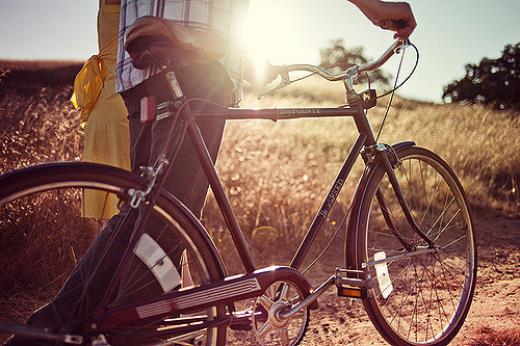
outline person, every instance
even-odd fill
[[[145,126],[139,122],[140,101],[143,96],[153,95],[159,98],[158,103],[170,97],[162,75],[164,71],[154,68],[143,70],[134,69],[121,41],[127,29],[138,18],[149,14],[175,20],[181,24],[202,30],[219,31],[224,35],[231,38],[236,34],[229,30],[246,9],[247,1],[189,1],[123,0],[121,5],[120,40],[117,67],[117,90],[121,93],[129,112],[132,171],[138,172],[140,166],[154,163],[157,155],[166,139],[171,124],[169,118],[157,121],[151,126]],[[124,233],[112,243],[108,256],[102,267],[94,273],[89,272],[95,267],[99,256],[118,222],[124,218],[124,211],[111,219],[84,256],[54,300],[31,316],[27,324],[69,332],[75,330],[80,322],[93,311],[102,298],[115,267],[128,241],[130,232]],[[187,97],[203,97],[223,105],[236,104],[240,98],[240,49],[231,44],[231,49],[221,61],[202,65],[190,65],[175,72]],[[183,143],[165,187],[182,201],[196,216],[200,217],[208,188],[208,184],[197,162],[193,146],[187,136]],[[403,38],[411,35],[416,25],[412,11],[408,3],[397,3],[378,0],[351,0],[373,23],[395,32],[396,37]],[[222,136],[225,121],[217,119],[207,119],[199,125],[211,156],[215,160]],[[15,337],[7,345],[24,345],[24,339]],[[78,297],[88,297],[88,303],[77,308]],[[183,249],[171,256],[178,264]],[[147,231],[154,228],[147,223]],[[221,6],[214,12],[212,6]],[[87,285],[85,280],[96,284]],[[216,13],[220,14],[218,18],[212,17]],[[32,340],[29,345],[37,345]]]
[[[81,109],[81,125],[84,129],[84,146],[82,156],[83,161],[105,164],[130,170],[130,148],[129,129],[127,117],[127,110],[122,98],[116,91],[115,83],[116,61],[118,46],[118,35],[120,11],[120,0],[100,0],[97,25],[98,29],[98,36],[99,54],[92,56],[85,64],[77,76],[74,85],[74,93],[71,99],[75,107]],[[117,205],[119,201],[116,195],[98,190],[85,189],[83,193],[82,206],[82,216],[102,220],[102,226],[110,218],[119,212]],[[91,238],[96,238],[94,233]]]

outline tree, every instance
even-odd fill
[[[483,58],[478,65],[468,63],[465,67],[466,74],[462,79],[454,81],[444,87],[443,100],[450,102],[461,102],[491,104],[497,109],[513,109],[520,110],[520,43],[513,45],[506,45],[502,52],[502,56],[496,59]]]
[[[345,70],[354,65],[360,65],[368,62],[369,61],[364,55],[364,48],[360,46],[349,49],[345,48],[343,39],[336,39],[329,42],[330,45],[320,50],[321,61],[319,66],[324,68]],[[371,72],[369,74],[371,82],[378,82],[385,86],[389,85],[390,76],[385,74],[379,70]]]

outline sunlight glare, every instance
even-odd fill
[[[240,37],[241,42],[246,51],[246,54],[255,62],[255,72],[256,76],[261,77],[265,75],[266,61],[284,63],[284,58],[290,54],[291,41],[294,40],[294,36],[292,18],[288,12],[279,1],[269,0],[251,0],[247,18],[244,22]]]

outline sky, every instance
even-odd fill
[[[399,91],[402,96],[428,101],[440,102],[443,86],[464,75],[464,64],[477,63],[484,57],[497,58],[506,44],[520,43],[520,0],[408,0],[414,11],[418,26],[411,39],[420,50],[420,61],[417,71],[410,81]],[[252,53],[261,55],[274,64],[307,63],[319,63],[319,49],[325,47],[331,39],[342,38],[346,47],[364,46],[366,55],[371,58],[379,56],[392,42],[392,34],[374,27],[352,4],[345,0],[252,0],[248,33]],[[0,59],[59,60],[84,60],[97,52],[96,20],[98,0],[0,0]],[[413,66],[414,54],[410,49],[405,55],[403,75]],[[384,69],[395,75],[398,60],[394,58]]]

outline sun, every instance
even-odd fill
[[[288,9],[283,7],[283,3],[278,0],[251,0],[247,17],[245,17],[242,23],[239,37],[246,54],[254,60],[259,76],[263,73],[262,69],[265,65],[266,61],[283,64],[288,54],[288,48],[294,38],[292,19]]]
[[[290,7],[287,7],[287,3],[277,0],[251,0],[250,2],[248,14],[244,19],[242,23],[239,38],[246,55],[254,61],[256,77],[260,83],[265,75],[265,70],[267,62],[275,64],[283,64],[287,63],[287,59],[291,54],[291,49],[295,40],[295,35],[293,21]]]

